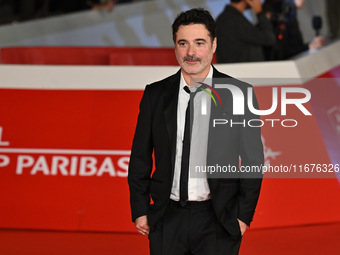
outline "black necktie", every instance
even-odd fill
[[[181,169],[180,180],[180,202],[181,206],[185,206],[186,203],[188,198],[188,189],[189,167],[190,150],[191,138],[191,132],[193,120],[194,100],[194,98],[197,92],[201,91],[201,89],[196,89],[195,93],[190,93],[189,87],[185,85],[184,90],[191,95],[187,106],[185,122],[184,135],[182,151]],[[190,115],[190,111],[192,111],[191,113]]]
[[[190,139],[191,141],[190,132],[190,105],[191,97],[188,102],[188,104],[186,112],[185,124],[184,133],[184,137],[182,147],[181,171],[180,178],[180,203],[182,207],[186,204],[188,197],[188,185],[189,167],[190,145]],[[186,92],[190,94],[190,91],[187,85],[183,88]]]

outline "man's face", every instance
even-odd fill
[[[188,75],[194,77],[198,77],[205,78],[209,71],[211,62],[216,48],[216,37],[211,44],[211,39],[205,25],[201,24],[191,24],[189,25],[181,25],[178,30],[176,34],[175,51],[177,60],[183,72]]]

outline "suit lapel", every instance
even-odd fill
[[[174,169],[175,158],[177,130],[177,113],[178,97],[180,81],[180,70],[169,80],[169,84],[166,84],[165,88],[164,99],[164,115],[166,123],[167,131],[170,145],[171,157],[172,169]]]
[[[213,125],[213,119],[223,119],[227,118],[229,109],[228,108],[228,103],[229,99],[226,97],[226,93],[224,93],[223,89],[216,89],[216,90],[220,97],[222,102],[222,106],[218,103],[216,108],[212,103],[210,114],[210,120],[208,136],[207,160],[207,165],[210,161],[211,157],[214,157],[214,151],[216,151],[216,145],[221,138],[229,135],[228,129],[223,130],[223,132],[217,131],[211,128]],[[214,71],[213,74],[213,78],[212,87],[215,88],[215,84],[221,82],[217,79],[230,79],[231,77],[218,71],[213,67]],[[220,179],[214,178],[208,178],[209,188],[210,186],[211,192],[215,188],[214,183],[218,183]]]
[[[220,72],[213,66],[212,65],[213,69],[213,78],[233,78],[225,74]]]
[[[224,79],[224,82],[227,78],[228,79],[227,81],[233,77],[231,77],[218,71],[213,67],[214,70],[213,75],[213,85],[212,83],[213,88],[215,88],[220,97],[222,102],[222,106],[214,107],[211,108],[211,116],[225,115],[230,109],[227,108],[227,103],[226,105],[227,100],[230,100],[226,97],[226,93],[222,93],[225,92],[224,89],[216,89],[215,86],[216,82],[221,82],[217,80],[220,79]]]

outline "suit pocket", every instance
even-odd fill
[[[231,238],[237,240],[241,238],[242,237],[240,227],[237,218],[232,218],[227,221],[220,222],[226,232],[228,233]]]

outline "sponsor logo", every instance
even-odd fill
[[[23,175],[66,176],[98,176],[121,177],[127,177],[130,151],[120,150],[106,150],[62,149],[51,149],[13,148],[9,148],[10,142],[2,140],[3,128],[0,126],[0,168],[7,168],[15,172],[16,175]]]
[[[261,110],[254,107],[254,92],[252,87],[247,88],[247,97],[246,97],[240,88],[231,84],[215,84],[214,88],[202,82],[197,82],[202,85],[198,88],[206,92],[211,98],[217,107],[217,101],[211,92],[209,92],[206,88],[210,89],[215,94],[219,101],[221,106],[223,102],[215,89],[219,89],[220,94],[225,90],[232,94],[233,115],[245,115],[247,111],[254,115],[261,116],[267,116],[273,114],[278,108],[280,103],[281,116],[287,116],[287,106],[292,105],[296,107],[306,116],[312,116],[311,112],[303,105],[311,100],[311,95],[310,91],[304,88],[294,87],[280,87],[280,95],[279,95],[277,86],[272,88],[272,104],[270,108]],[[275,127],[277,123],[283,127],[294,127],[298,126],[298,121],[295,119],[276,119],[256,118],[252,119],[246,118],[240,121],[236,122],[231,119],[221,119],[213,118],[213,125],[214,128],[220,125],[227,125],[231,127],[238,125],[245,127],[261,127],[266,124]],[[201,105],[201,115],[207,115],[207,102],[203,97]],[[288,96],[293,93],[297,96],[293,99]],[[247,102],[245,102],[246,98],[247,98]]]

